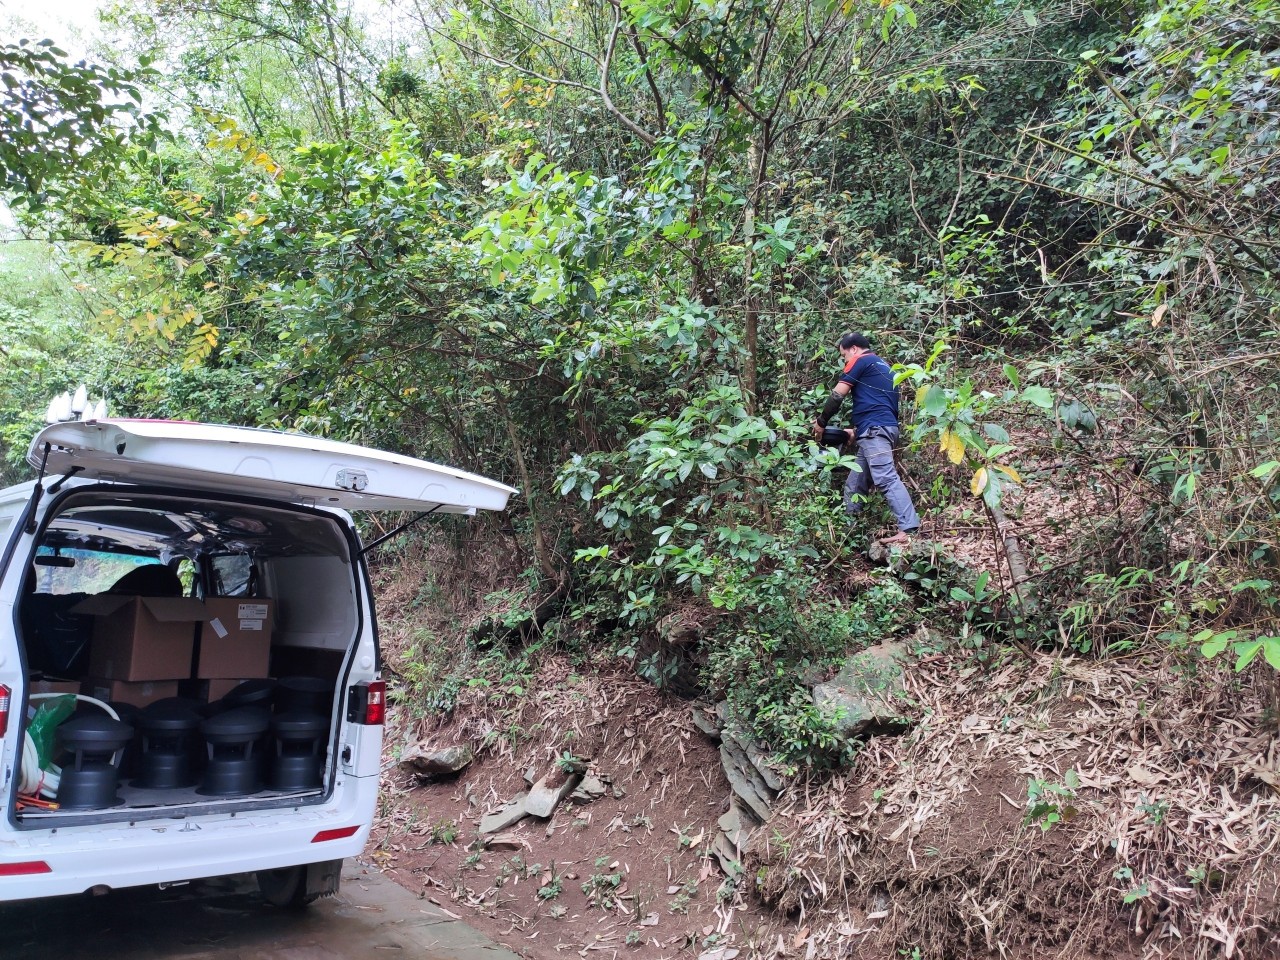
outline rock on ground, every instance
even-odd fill
[[[455,775],[470,765],[474,758],[474,749],[466,744],[435,749],[422,742],[408,749],[402,756],[399,763],[401,769],[424,779],[429,778]]]
[[[845,737],[858,736],[874,725],[882,725],[900,722],[901,713],[897,705],[897,698],[903,690],[903,661],[908,657],[902,644],[887,641],[861,651],[848,658],[839,672],[832,680],[815,686],[813,692],[814,704],[834,720],[838,732]]]

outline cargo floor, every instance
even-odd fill
[[[168,789],[158,789],[135,787],[127,780],[119,789],[118,793],[124,803],[112,809],[129,808],[134,809],[187,804],[204,802],[246,799],[268,799],[291,796],[303,797],[317,794],[321,791],[317,789],[298,791],[280,791],[265,789],[251,794],[217,797],[200,794],[195,787]]]
[[[153,789],[132,786],[128,780],[119,787],[117,794],[122,802],[110,807],[100,808],[102,813],[117,813],[130,810],[143,810],[167,807],[188,807],[198,804],[222,803],[242,801],[264,801],[285,798],[302,798],[318,796],[323,792],[319,789],[296,791],[282,791],[265,789],[251,794],[214,797],[198,793],[196,787],[169,789]],[[51,819],[72,815],[93,814],[95,810],[27,810],[20,815],[22,819],[32,821]]]

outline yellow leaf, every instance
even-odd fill
[[[964,445],[962,440],[948,428],[942,434],[940,440],[940,451],[944,453],[953,464],[960,464],[964,457]]]
[[[986,467],[980,467],[973,475],[970,485],[971,493],[976,496],[982,494],[986,487],[989,479],[988,472]]]
[[[995,466],[996,468],[1011,478],[1015,482],[1020,484],[1024,482],[1014,468],[1005,465],[999,464]]]
[[[915,403],[918,408],[923,407],[924,399],[928,389],[928,385],[922,385],[917,390],[915,396]]]

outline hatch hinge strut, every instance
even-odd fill
[[[415,525],[441,508],[444,504],[438,504],[430,510],[417,514],[409,520],[393,529],[372,542],[364,546],[359,555],[364,556],[385,542]]]
[[[42,483],[44,478],[51,449],[51,442],[46,442],[43,449],[43,453],[38,475],[27,510],[27,518],[24,527],[24,532],[28,534],[34,534],[37,528],[37,512],[44,490]]]

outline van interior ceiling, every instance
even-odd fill
[[[360,627],[359,595],[351,544],[338,520],[320,512],[218,498],[89,490],[68,494],[42,532],[18,602],[18,622],[28,682],[27,749],[55,759],[63,789],[53,793],[43,784],[47,772],[35,768],[39,782],[19,788],[13,819],[32,825],[62,816],[122,818],[141,808],[321,802],[332,788],[341,687]],[[36,751],[40,711],[59,710]]]

